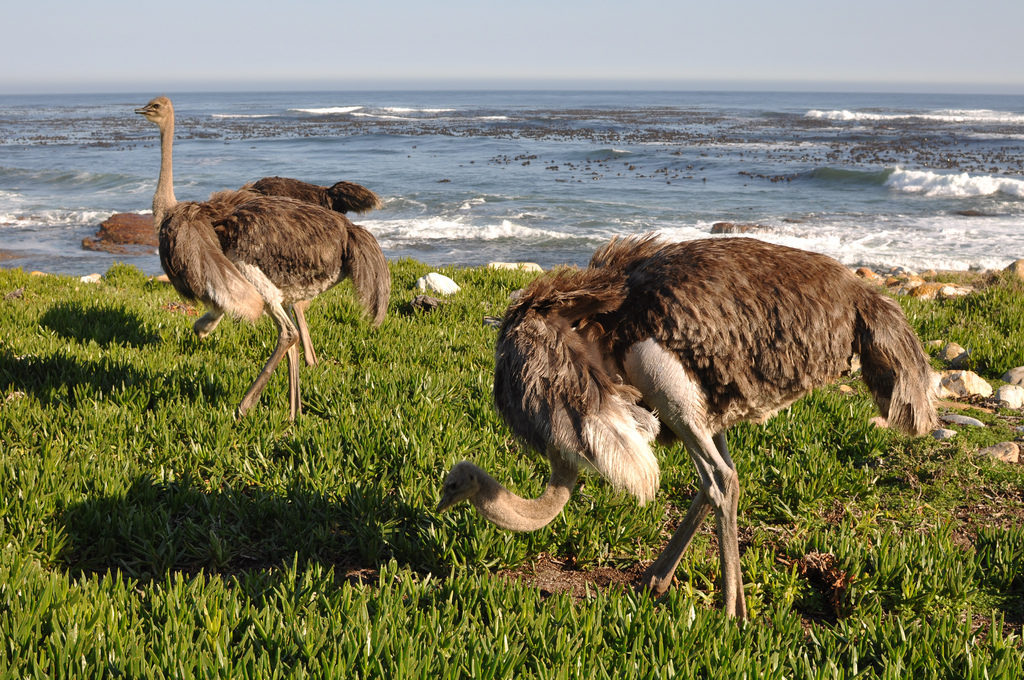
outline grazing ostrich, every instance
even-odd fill
[[[549,458],[552,470],[546,490],[536,499],[519,498],[470,461],[458,462],[446,476],[438,511],[468,499],[485,518],[503,528],[527,532],[548,525],[568,500],[583,462],[597,469],[614,487],[628,491],[642,503],[656,496],[660,468],[649,446],[663,425],[684,444],[700,476],[700,489],[665,550],[644,575],[642,584],[659,596],[668,589],[683,552],[703,519],[713,510],[718,534],[725,612],[746,617],[737,535],[738,475],[726,445],[725,430],[739,421],[762,422],[801,396],[849,371],[851,355],[860,354],[863,376],[883,417],[905,433],[922,434],[936,426],[931,371],[917,338],[895,303],[867,286],[837,262],[825,256],[745,238],[710,239],[670,244],[648,237],[614,240],[595,254],[588,269],[563,272],[535,280],[508,309],[497,341],[494,393],[497,408],[516,435]]]
[[[377,194],[363,186],[352,182],[340,181],[329,187],[325,187],[295,179],[274,176],[263,178],[242,187],[241,191],[250,191],[267,196],[284,196],[323,207],[344,214],[349,212],[362,213],[381,208],[383,204]],[[310,300],[302,300],[294,303],[291,308],[294,315],[305,360],[308,365],[315,365],[318,360],[311,341],[305,316],[305,311],[310,304]],[[366,231],[358,225],[350,225],[356,230]]]
[[[242,188],[269,196],[284,196],[310,203],[344,214],[351,212],[362,213],[381,208],[383,204],[375,192],[355,183],[340,180],[329,188],[295,179],[274,176],[263,178]]]
[[[359,300],[377,326],[385,316],[391,283],[387,263],[371,234],[356,228],[341,214],[289,198],[261,196],[249,191],[219,191],[205,203],[177,202],[173,190],[172,150],[174,130],[174,109],[168,97],[158,97],[136,111],[158,126],[161,134],[161,167],[153,202],[154,221],[158,225],[160,263],[177,291],[185,298],[202,301],[211,310],[193,325],[197,336],[204,337],[216,327],[225,313],[254,322],[266,311],[278,327],[277,346],[238,406],[237,415],[242,416],[254,405],[282,357],[288,356],[290,419],[301,412],[297,347],[298,331],[283,307],[312,298],[349,276],[353,280]]]

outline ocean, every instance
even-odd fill
[[[673,241],[706,237],[718,221],[749,225],[753,237],[828,254],[853,267],[966,270],[1001,268],[1024,255],[1024,96],[741,92],[454,91],[347,91],[343,92],[177,93],[0,96],[0,266],[78,275],[105,271],[118,260],[153,274],[160,272],[158,257],[113,255],[84,250],[80,242],[113,212],[148,212],[159,167],[158,132],[133,111],[157,94],[169,94],[176,107],[175,188],[178,200],[203,200],[212,192],[276,174],[328,185],[342,179],[362,183],[383,197],[384,209],[352,217],[375,235],[389,259],[413,258],[433,266],[485,264],[494,260],[535,262],[544,267],[585,264],[594,250],[612,236],[654,231]]]

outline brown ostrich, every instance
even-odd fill
[[[853,354],[860,354],[863,376],[883,417],[905,433],[922,434],[936,426],[931,371],[918,340],[897,305],[828,257],[746,238],[710,239],[671,244],[649,237],[614,240],[595,254],[588,268],[538,278],[508,310],[497,340],[494,391],[496,406],[515,434],[549,458],[552,472],[546,489],[537,499],[520,498],[469,461],[458,462],[445,478],[439,510],[468,499],[485,518],[503,528],[528,532],[547,525],[568,502],[581,462],[595,468],[615,487],[631,492],[642,503],[656,496],[660,469],[649,445],[663,426],[684,444],[698,472],[701,487],[665,550],[643,576],[643,585],[659,595],[668,589],[682,554],[702,521],[713,510],[719,544],[725,612],[746,617],[737,535],[738,476],[726,444],[725,430],[739,421],[762,422],[803,395],[848,371]]]
[[[274,176],[263,178],[242,188],[269,196],[284,196],[310,203],[344,214],[351,212],[362,213],[381,208],[383,204],[377,194],[362,185],[341,180],[329,188],[295,179]]]
[[[227,191],[214,194],[207,203],[177,202],[173,190],[172,148],[174,132],[174,108],[168,97],[158,97],[136,111],[158,126],[161,136],[161,167],[153,202],[154,221],[158,226],[160,263],[177,291],[187,299],[201,301],[211,310],[194,324],[194,331],[202,338],[215,328],[225,313],[253,322],[266,312],[279,328],[276,348],[236,409],[241,417],[255,404],[279,361],[287,355],[289,374],[290,419],[301,412],[297,347],[299,335],[284,307],[313,298],[347,277],[352,278],[358,299],[376,326],[380,324],[385,314],[391,286],[389,269],[377,242],[364,230],[356,229],[342,214],[290,198],[262,196],[249,191]]]
[[[241,191],[250,191],[267,196],[282,196],[313,204],[345,215],[350,212],[363,213],[382,207],[382,203],[377,194],[363,186],[352,182],[340,181],[329,187],[322,186],[295,179],[274,176],[266,177],[242,187]],[[309,299],[293,303],[291,309],[295,319],[305,360],[308,365],[315,365],[318,360],[309,333],[305,315],[305,311],[310,303]],[[360,225],[351,225],[353,230],[359,232],[364,240],[373,237]]]

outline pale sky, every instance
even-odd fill
[[[4,36],[0,43],[0,93],[114,92],[204,90],[394,89],[559,87],[772,89],[893,90],[1024,94],[1024,0],[853,0],[698,0],[562,0],[368,0],[358,3],[334,0],[183,0],[164,2],[157,0],[35,0],[7,3],[3,11]]]

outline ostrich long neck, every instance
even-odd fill
[[[509,491],[480,469],[480,491],[470,499],[480,514],[500,528],[517,531],[531,531],[539,529],[550,523],[560,512],[570,497],[577,478],[577,469],[561,460],[560,456],[552,456],[551,461],[552,469],[548,484],[543,493],[535,499],[525,499]]]
[[[158,228],[165,214],[177,203],[173,189],[173,168],[172,155],[174,131],[174,120],[172,118],[160,127],[161,139],[161,163],[159,176],[152,207],[155,224]]]

